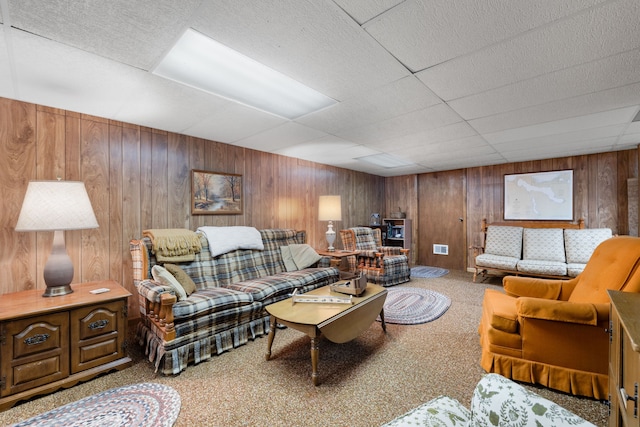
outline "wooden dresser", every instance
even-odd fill
[[[123,369],[131,365],[131,359],[126,355],[127,299],[131,294],[114,281],[100,281],[74,285],[70,285],[74,292],[63,296],[43,297],[43,290],[32,290],[0,295],[0,411],[9,408],[19,401],[36,395],[49,393],[63,387],[69,387],[113,369]],[[108,287],[108,292],[94,294],[89,291]]]
[[[609,291],[611,303],[610,346],[609,379],[610,411],[609,426],[640,426],[638,409],[638,389],[640,381],[640,294],[615,291]]]

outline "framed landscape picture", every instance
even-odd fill
[[[204,171],[200,170],[192,170],[191,213],[195,215],[218,214],[243,214],[243,192],[242,175]]]
[[[573,220],[573,170],[562,170],[549,172],[504,175],[504,220]]]

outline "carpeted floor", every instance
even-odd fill
[[[453,302],[445,314],[432,322],[416,325],[387,325],[387,334],[383,333],[380,323],[376,322],[356,340],[341,345],[321,340],[319,365],[320,385],[316,387],[311,384],[310,350],[309,338],[291,329],[279,330],[274,342],[272,360],[265,361],[266,336],[189,369],[174,377],[157,376],[132,342],[130,351],[135,363],[131,368],[105,375],[88,382],[19,405],[0,414],[0,425],[10,424],[111,388],[141,382],[156,382],[170,386],[180,393],[182,404],[176,426],[251,426],[266,425],[289,426],[374,426],[382,424],[439,395],[446,394],[458,400],[468,407],[474,387],[484,373],[479,365],[480,351],[477,328],[484,288],[500,288],[499,279],[488,279],[483,283],[472,283],[472,273],[451,270],[446,276],[434,279],[414,279],[403,285],[434,290],[450,297]],[[579,398],[528,385],[526,387],[559,404],[599,426],[607,425],[607,408],[605,404],[591,399]]]

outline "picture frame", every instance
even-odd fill
[[[203,170],[192,170],[191,201],[191,215],[234,215],[243,213],[243,182],[242,175],[229,173],[212,172]]]
[[[573,220],[573,170],[559,170],[546,172],[514,174],[504,175],[504,220]]]

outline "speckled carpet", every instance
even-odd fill
[[[441,278],[413,279],[402,286],[428,289],[447,295],[452,301],[450,308],[439,318],[431,322],[410,326],[389,324],[385,334],[377,321],[354,341],[339,344],[320,339],[319,370],[320,385],[314,386],[311,380],[310,337],[291,328],[279,330],[273,343],[271,360],[265,360],[267,337],[260,338],[187,369],[179,375],[170,377],[154,374],[154,368],[133,340],[129,341],[128,351],[134,362],[130,368],[104,375],[73,387],[27,401],[0,413],[0,426],[14,423],[109,389],[137,383],[150,382],[168,385],[177,391],[181,398],[181,409],[175,426],[263,426],[366,427],[379,426],[440,395],[447,395],[468,407],[476,384],[485,373],[479,365],[481,351],[477,331],[485,288],[501,289],[501,281],[489,277],[482,283],[472,283],[473,273],[453,270]],[[607,405],[601,402],[572,396],[539,387],[522,384],[527,388],[560,405],[599,426],[607,426]]]

